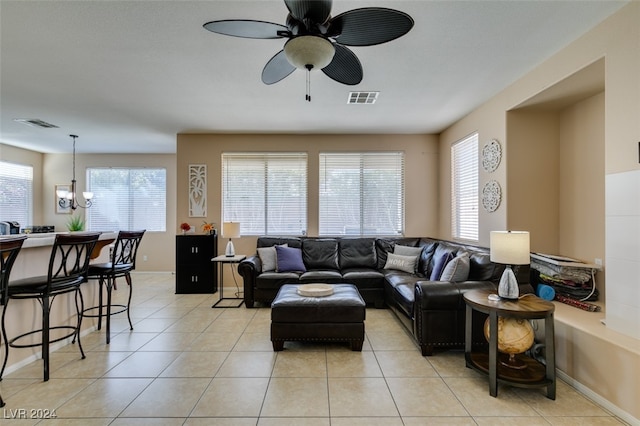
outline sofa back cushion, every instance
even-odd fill
[[[302,254],[304,263],[309,270],[339,270],[338,253],[338,239],[323,239],[307,238],[302,241]]]
[[[430,271],[429,267],[432,261],[438,241],[434,239],[428,238],[423,238],[418,242],[418,246],[423,248],[420,257],[418,264],[418,273],[427,277],[429,276]]]
[[[280,237],[260,236],[257,241],[257,247],[269,247],[277,245],[285,245],[285,244],[289,247],[298,248],[302,248],[302,243],[300,238],[294,237]]]
[[[501,273],[497,274],[497,270],[499,266],[490,261],[490,251],[468,250],[470,258],[470,265],[469,280],[480,281],[499,281]],[[500,271],[504,270],[501,267]]]
[[[341,238],[339,241],[339,262],[341,270],[356,268],[366,268],[377,269],[377,262],[375,238]]]

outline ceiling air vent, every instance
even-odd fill
[[[348,104],[374,104],[378,97],[379,92],[350,92],[348,99]]]
[[[54,125],[39,119],[30,119],[16,118],[18,119],[14,119],[14,121],[33,127],[46,128],[58,128],[59,126]]]

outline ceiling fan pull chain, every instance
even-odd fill
[[[310,74],[313,67],[313,65],[309,64],[305,66],[307,70],[306,81],[306,100],[311,103],[311,87]]]

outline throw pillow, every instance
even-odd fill
[[[413,256],[416,258],[415,267],[416,268],[412,273],[417,273],[419,258],[422,252],[423,247],[415,247],[399,245],[394,245],[394,254],[405,256]]]
[[[430,276],[430,281],[439,281],[443,270],[448,262],[454,257],[452,253],[445,253],[439,258],[435,261],[434,267]]]
[[[281,246],[275,246],[277,263],[276,272],[306,272],[306,268],[302,259],[302,250],[298,248],[285,247]]]
[[[459,282],[466,281],[469,275],[470,267],[470,259],[467,253],[463,253],[450,261],[445,267],[440,277],[440,281]]]
[[[416,256],[405,256],[389,253],[384,269],[391,269],[398,270],[414,274],[417,258]]]
[[[414,247],[399,245],[395,245],[394,248],[394,254],[405,256],[420,256],[422,252],[423,247]]]
[[[265,247],[257,248],[258,255],[261,261],[262,265],[262,272],[266,272],[275,271],[277,266],[276,257],[276,249],[274,245],[270,247]],[[285,244],[281,246],[289,246]]]

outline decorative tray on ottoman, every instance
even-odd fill
[[[328,284],[315,283],[313,284],[306,284],[298,286],[297,293],[302,296],[311,297],[319,297],[328,296],[333,294],[333,286]]]

